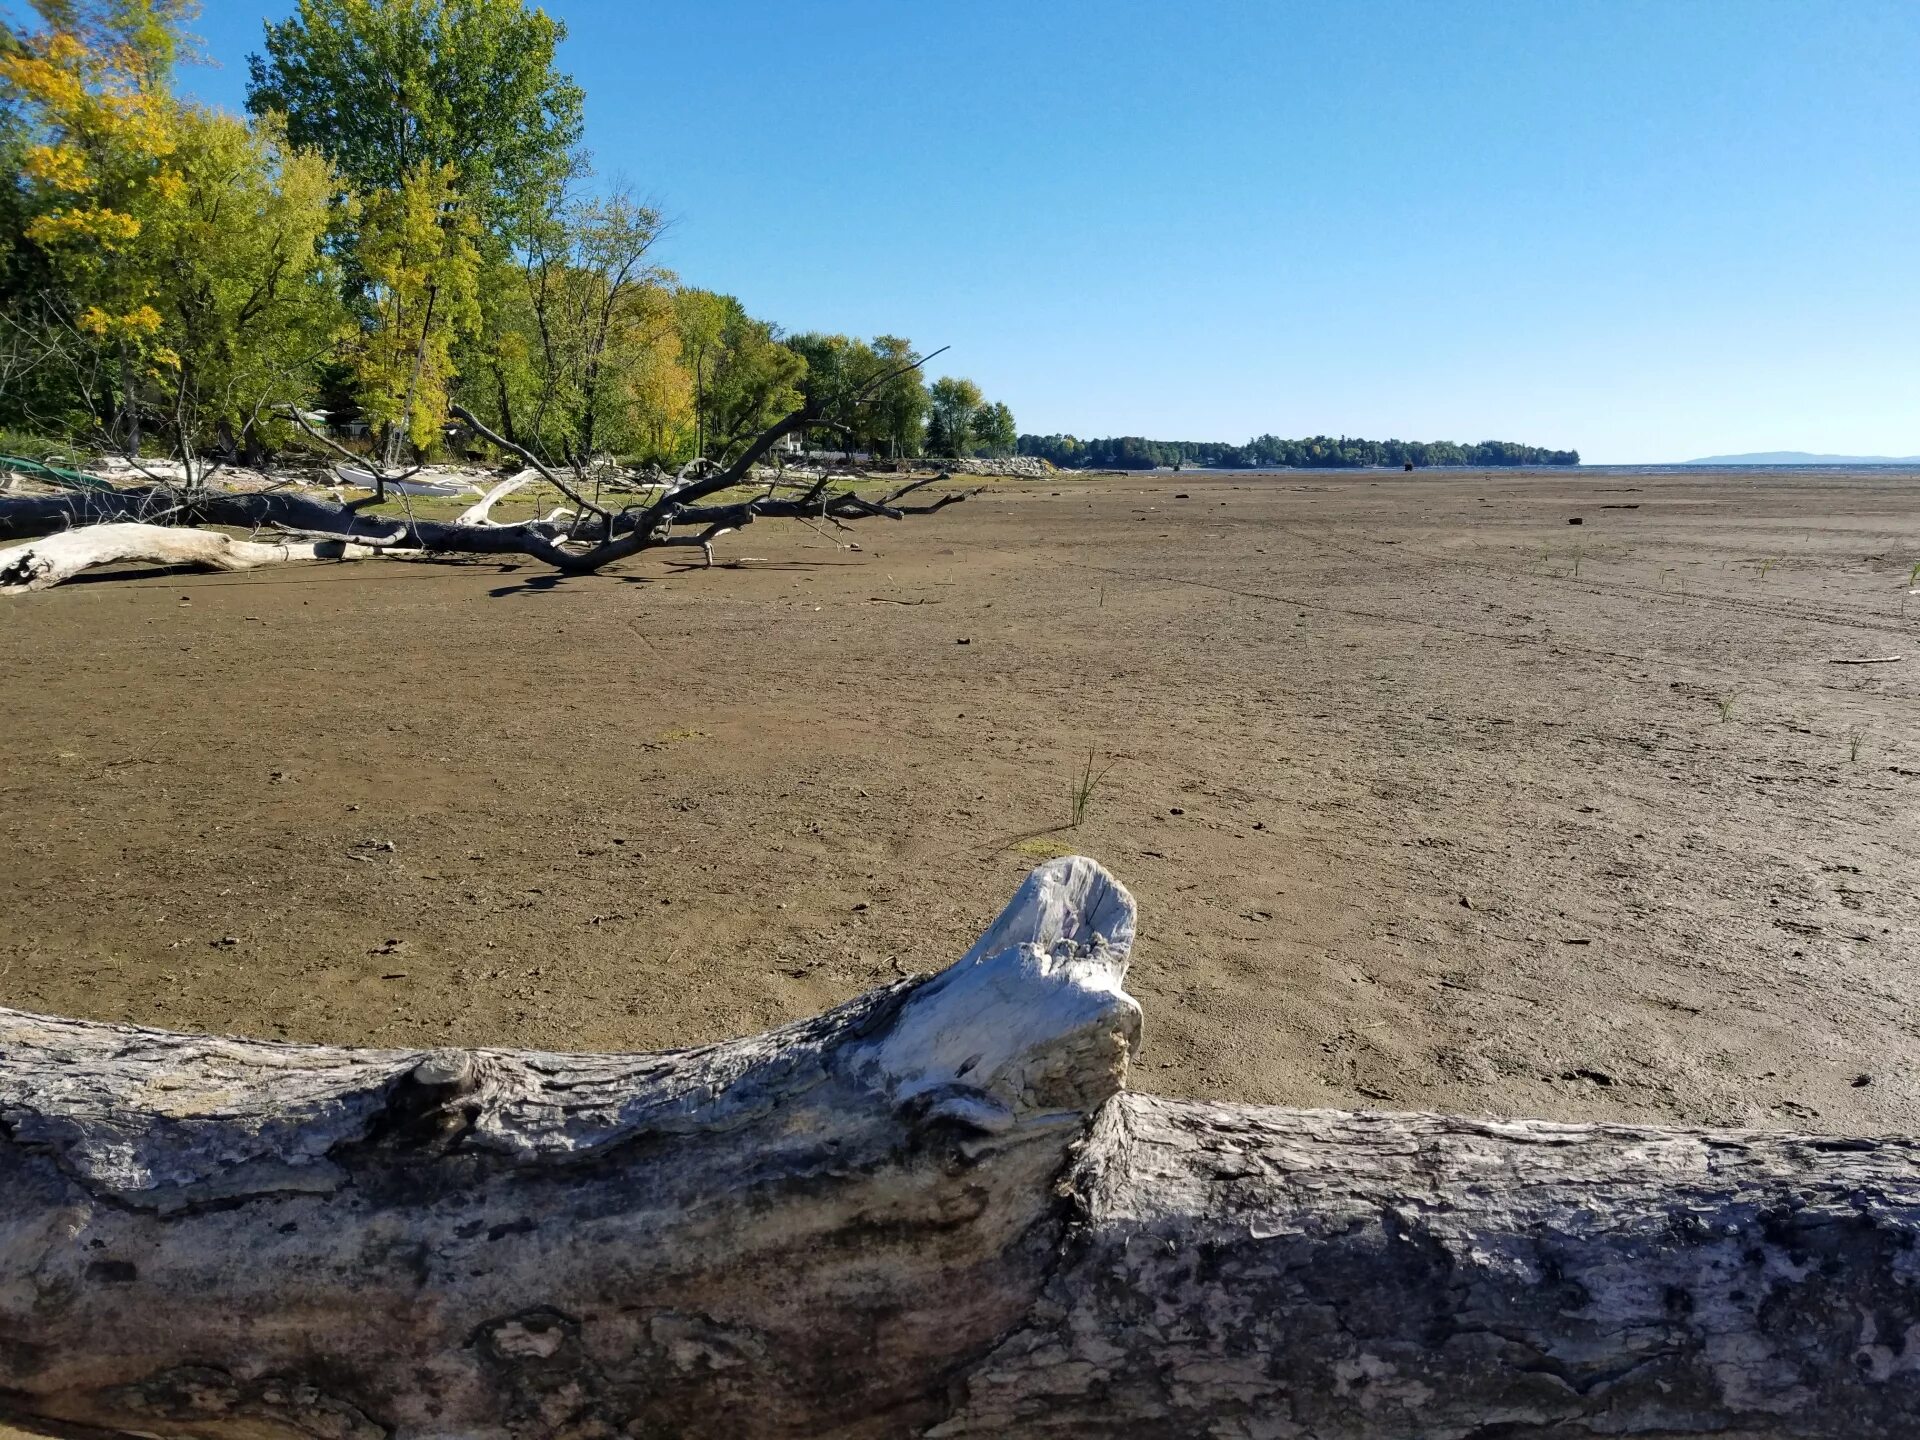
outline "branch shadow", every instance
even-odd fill
[[[557,571],[547,571],[534,574],[513,583],[492,588],[487,592],[490,598],[507,598],[556,592],[567,582],[609,582],[627,585],[644,585],[652,583],[650,576],[599,572],[580,574],[569,574]]]

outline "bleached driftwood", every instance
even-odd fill
[[[271,1437],[1197,1436],[1473,1440],[1587,1436],[1908,1437],[1920,1402],[1920,1150],[1912,1143],[1215,1106],[1121,1093],[1140,1015],[1121,987],[1134,921],[1131,897],[1090,860],[1043,866],[960,963],[761,1037],[659,1056],[357,1051],[209,1039],[0,1012],[0,1414],[69,1433]]]
[[[117,564],[140,563],[231,571],[240,571],[303,560],[369,558],[383,553],[379,546],[344,540],[282,540],[263,542],[241,540],[220,532],[143,523],[107,523],[66,531],[0,550],[0,595],[48,589],[88,570]]]
[[[501,500],[528,484],[540,478],[538,471],[528,466],[502,479],[486,491],[484,495],[459,515],[453,523],[457,526],[482,526],[492,524],[491,509]]]

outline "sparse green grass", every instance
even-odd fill
[[[1757,567],[1759,580],[1765,581],[1770,571],[1784,559],[1784,555],[1777,555],[1760,561]]]
[[[1865,730],[1859,726],[1855,726],[1847,732],[1849,763],[1857,763],[1860,751],[1865,738]]]
[[[1723,724],[1729,722],[1733,716],[1738,694],[1715,698],[1714,702],[1718,710],[1719,722]]]
[[[1083,824],[1096,791],[1112,768],[1112,761],[1095,773],[1095,752],[1089,748],[1081,773],[1070,789],[1070,828],[1078,828]]]

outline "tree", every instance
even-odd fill
[[[506,437],[582,472],[601,450],[671,452],[692,417],[691,382],[682,363],[670,285],[673,276],[646,259],[665,227],[660,212],[617,193],[570,203],[535,227],[515,264],[497,268],[493,309],[499,321],[472,350],[494,380],[472,403],[489,412]]]
[[[92,10],[40,0],[45,29],[16,40],[0,57],[0,83],[8,95],[21,156],[21,201],[25,213],[17,241],[36,250],[55,288],[36,297],[31,323],[61,331],[60,351],[70,378],[64,397],[97,429],[112,428],[129,454],[140,447],[138,393],[143,368],[162,318],[149,301],[160,255],[152,244],[140,245],[143,227],[182,183],[171,158],[176,147],[177,107],[165,89],[165,63],[174,52],[150,32],[160,23],[151,7],[128,3],[124,26],[115,28]]]
[[[152,83],[164,84],[174,64],[190,47],[191,41],[185,27],[200,11],[198,0],[32,0],[33,7],[49,30],[70,36],[95,53],[125,52],[137,58],[140,67]]]
[[[451,170],[455,187],[466,196],[487,247],[505,247],[551,207],[578,162],[575,152],[583,130],[583,91],[553,64],[565,25],[520,0],[300,0],[293,15],[265,27],[264,53],[250,57],[247,105],[252,114],[283,113],[290,142],[323,152],[350,186],[362,192],[395,192],[420,171]]]
[[[340,314],[331,272],[320,252],[332,183],[323,160],[290,147],[271,120],[252,128],[230,115],[179,100],[165,86],[169,67],[189,42],[177,29],[186,7],[163,0],[41,1],[45,30],[12,42],[0,56],[1,133],[19,158],[23,183],[7,190],[15,219],[2,290],[8,416],[84,439],[113,435],[128,454],[137,454],[145,434],[159,433],[197,477],[201,456],[257,446],[259,423],[276,407],[305,397],[313,366],[337,340]]]
[[[818,446],[832,450],[877,452],[883,435],[885,396],[868,393],[890,363],[866,342],[841,335],[809,334],[792,337],[785,343],[807,362],[802,388],[827,424],[814,438]],[[907,376],[915,386],[918,378]]]
[[[1011,410],[1003,402],[989,402],[981,405],[975,412],[974,421],[975,441],[978,452],[987,456],[1003,457],[1015,454],[1018,441],[1017,428]]]
[[[928,448],[931,453],[947,457],[958,458],[969,454],[974,441],[979,411],[984,399],[979,388],[972,380],[947,377],[935,381],[931,387]]]
[[[693,377],[693,399],[696,421],[694,453],[716,460],[733,455],[753,435],[802,402],[800,386],[807,362],[795,351],[780,343],[774,326],[751,318],[736,297],[690,288],[677,291],[674,303],[682,352]]]
[[[704,456],[708,451],[709,395],[723,352],[723,337],[729,314],[729,303],[737,307],[737,302],[711,291],[683,287],[673,295],[676,327],[684,359],[691,373],[694,418],[693,455]]]
[[[177,453],[190,463],[214,447],[229,455],[258,449],[259,429],[309,393],[315,366],[338,345],[346,319],[334,273],[323,252],[333,180],[325,161],[313,153],[290,150],[271,121],[251,128],[237,118],[198,106],[179,111],[173,166],[179,180],[148,222],[145,238],[171,260],[155,268],[150,297],[161,318],[150,353],[162,420]]]
[[[913,364],[914,354],[910,341],[900,336],[883,335],[875,338],[872,347],[884,373],[889,375],[871,400],[876,437],[885,438],[894,459],[919,455],[925,446],[930,402],[927,385]]]
[[[382,427],[384,458],[392,464],[404,438],[421,450],[432,444],[445,420],[453,375],[452,350],[456,339],[476,328],[479,257],[474,244],[475,221],[455,190],[452,170],[420,162],[405,174],[397,188],[372,194],[360,207],[354,257],[366,284],[368,316],[351,352],[359,402],[371,421]]]

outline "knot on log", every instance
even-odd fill
[[[914,991],[888,1029],[859,1056],[902,1108],[926,1119],[948,1119],[989,1133],[1007,1129],[1023,1117],[1053,1113],[1087,1115],[1124,1087],[1130,1055],[1140,1041],[1141,1017],[1138,1005],[1122,988],[1135,931],[1135,903],[1127,889],[1090,858],[1068,856],[1035,870],[995,921],[961,960]]]

